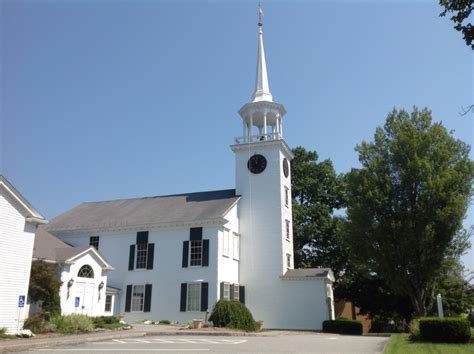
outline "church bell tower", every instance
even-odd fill
[[[261,303],[286,271],[293,268],[293,245],[291,191],[291,161],[293,154],[283,138],[283,121],[286,111],[283,105],[275,102],[270,91],[264,50],[262,20],[263,12],[259,8],[258,37],[258,52],[255,89],[250,102],[245,104],[239,111],[243,128],[243,136],[236,138],[231,148],[235,154],[236,182],[236,193],[242,197],[239,203],[239,218],[241,235],[240,282],[246,286],[246,303],[249,308],[259,309],[265,306]]]

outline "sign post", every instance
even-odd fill
[[[438,317],[442,318],[444,317],[444,313],[443,309],[442,300],[441,294],[438,294],[436,298],[437,298]]]
[[[17,327],[17,331],[21,330],[20,329],[20,323],[21,313],[21,309],[24,308],[25,304],[25,295],[19,295],[18,306],[19,310],[18,314]]]
[[[77,314],[77,309],[80,305],[80,297],[75,297],[75,311]]]

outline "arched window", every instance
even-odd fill
[[[81,267],[78,273],[78,277],[87,278],[94,278],[94,273],[92,267],[88,265],[85,265]]]

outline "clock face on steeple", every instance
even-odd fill
[[[267,164],[267,160],[264,156],[259,154],[255,154],[248,160],[247,165],[247,166],[251,173],[257,174],[262,173],[265,169]]]

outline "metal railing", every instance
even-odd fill
[[[277,132],[273,132],[275,133],[262,134],[249,136],[237,137],[235,139],[235,143],[237,144],[241,144],[266,141],[274,140],[278,140],[282,139],[281,133]]]

